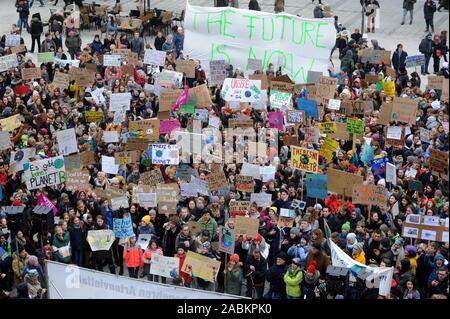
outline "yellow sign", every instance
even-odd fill
[[[322,156],[331,161],[333,158],[333,152],[334,152],[339,149],[339,142],[336,141],[328,137],[326,137],[322,146],[321,147],[319,154],[321,156]]]
[[[191,274],[196,277],[206,280],[210,282],[214,282],[216,276],[219,271],[220,267],[220,261],[201,255],[191,251],[188,251],[182,267],[181,271]]]
[[[319,129],[321,134],[335,134],[337,130],[336,122],[321,122],[323,123],[318,123]]]
[[[20,118],[20,114],[15,114],[17,115],[14,115],[4,119],[0,119],[0,124],[3,131],[12,131],[17,128],[22,126],[22,124]]]
[[[383,82],[384,91],[387,96],[395,96],[395,82],[391,81],[392,82]]]
[[[291,149],[291,155],[292,163],[293,167],[307,172],[317,173],[318,169],[319,161],[319,152],[304,148],[292,146]]]

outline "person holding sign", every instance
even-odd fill
[[[113,260],[112,252],[111,248],[108,250],[101,250],[93,251],[92,254],[93,263],[95,267],[98,271],[103,271],[105,264],[108,265],[111,274],[115,274],[116,272]],[[95,223],[92,228],[95,230],[105,229],[109,229],[108,225],[106,224],[104,219],[102,215],[97,215],[96,220],[95,218]]]
[[[123,256],[127,269],[128,267],[129,276],[132,278],[138,278],[139,271],[142,266],[143,268],[143,253],[140,247],[136,245],[136,237],[134,236],[129,238],[125,246]]]

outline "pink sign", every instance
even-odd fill
[[[160,134],[168,134],[172,132],[174,130],[181,127],[180,122],[177,120],[161,120],[160,123]]]
[[[269,118],[269,122],[270,128],[276,128],[280,130],[284,129],[283,128],[283,113],[281,112],[269,112],[268,114]]]

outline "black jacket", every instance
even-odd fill
[[[427,2],[425,2],[424,5],[424,17],[426,20],[430,20],[433,19],[434,13],[436,10],[436,6],[434,2],[431,2],[431,5],[427,5]]]
[[[40,36],[43,32],[43,26],[42,22],[38,19],[37,18],[33,18],[31,22],[30,29],[30,34],[33,36]]]
[[[267,266],[267,262],[265,258],[261,256],[259,261],[257,261],[251,254],[247,259],[245,265],[244,272],[244,276],[248,275],[251,271],[252,272],[251,277],[252,275],[253,283],[257,285],[260,284],[264,284],[266,278]],[[250,270],[249,266],[253,266],[255,267],[255,271]]]
[[[266,279],[270,284],[270,291],[276,293],[278,293],[284,295],[286,294],[286,287],[284,279],[284,276],[288,268],[289,267],[285,264],[284,263],[281,267],[275,264],[267,271],[267,275]]]
[[[250,0],[249,5],[249,10],[261,11],[261,9],[257,0]]]

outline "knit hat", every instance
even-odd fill
[[[316,270],[316,261],[313,260],[313,262],[312,260],[307,268],[307,273],[310,274],[314,274]]]
[[[363,243],[361,242],[357,242],[359,243],[354,244],[353,249],[353,251],[355,255],[359,255],[362,252],[363,248]]]
[[[298,258],[293,258],[292,260],[292,264],[293,263],[297,265],[300,266],[300,258],[296,257]]]
[[[352,249],[355,244],[358,243],[355,233],[348,233],[346,239],[347,243],[347,247],[348,249]]]
[[[151,219],[149,215],[146,215],[142,217],[141,221],[147,225],[150,223]]]
[[[316,268],[316,261],[312,260],[314,261],[311,261],[307,268],[307,270],[305,274],[305,282],[309,284],[311,284],[315,282],[319,279],[320,275],[320,273]]]
[[[240,259],[238,254],[233,254],[232,256],[231,254],[230,260],[231,262],[238,263]]]
[[[262,237],[259,233],[258,233],[254,239],[256,241],[261,242],[263,238]]]
[[[281,259],[285,261],[287,260],[287,256],[285,252],[281,251],[281,253],[280,251],[276,257],[277,258]]]
[[[290,235],[299,235],[300,233],[300,228],[296,227],[294,227],[290,229]]]
[[[346,222],[342,225],[341,230],[345,230],[347,232],[351,231],[350,230],[350,224],[348,221]]]
[[[406,247],[405,245],[405,251],[407,255],[413,255],[417,254],[417,250],[416,247],[415,247],[411,245],[407,245]]]
[[[399,239],[399,238],[395,240],[394,244],[402,246],[403,243],[401,239]]]

